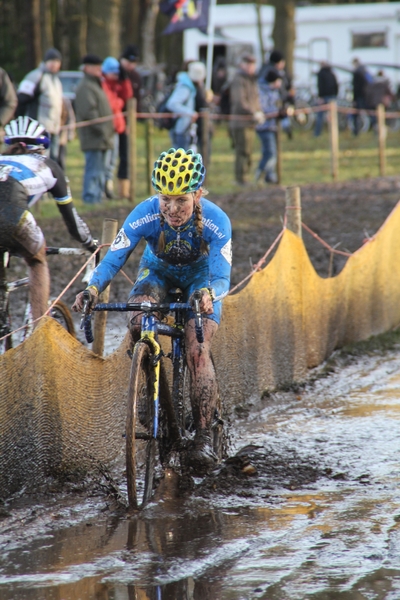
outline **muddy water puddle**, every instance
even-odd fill
[[[173,490],[161,501],[152,504],[139,516],[128,516],[122,511],[116,512],[105,497],[53,498],[43,504],[21,508],[6,507],[0,523],[0,599],[57,600],[82,599],[195,600],[300,599],[311,598],[321,600],[400,599],[400,491],[399,487],[400,413],[400,352],[385,355],[364,358],[317,382],[301,393],[277,393],[253,408],[246,419],[237,420],[232,428],[232,457],[213,478],[197,480],[194,492],[179,499],[174,498]],[[246,476],[243,464],[253,467]]]

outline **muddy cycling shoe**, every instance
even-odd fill
[[[210,434],[206,431],[202,430],[195,434],[195,437],[190,448],[187,450],[187,464],[196,472],[200,474],[204,474],[211,470],[217,463],[217,457],[213,450]]]

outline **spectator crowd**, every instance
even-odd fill
[[[142,78],[138,69],[139,54],[136,45],[127,46],[119,58],[109,56],[104,59],[94,54],[83,56],[80,69],[83,73],[73,104],[64,96],[59,74],[63,57],[57,48],[47,50],[40,65],[24,77],[16,90],[5,70],[0,68],[0,133],[14,116],[29,116],[35,118],[45,127],[50,139],[49,155],[65,170],[67,142],[75,137],[74,123],[89,120],[88,125],[76,129],[85,161],[82,189],[82,198],[85,203],[92,204],[101,202],[102,198],[129,198],[130,188],[128,169],[128,137],[127,122],[124,114],[129,98],[136,97],[138,113],[142,110]],[[161,105],[173,116],[166,120],[172,147],[193,148],[202,153],[207,149],[207,160],[210,156],[213,124],[205,135],[202,111],[208,109],[226,117],[234,155],[234,179],[237,186],[242,187],[254,182],[277,183],[277,132],[279,127],[292,140],[292,119],[295,95],[282,52],[273,48],[267,60],[257,72],[255,56],[248,53],[241,54],[238,69],[230,69],[223,57],[216,57],[212,77],[212,91],[205,89],[206,69],[202,61],[188,61],[176,75]],[[352,74],[353,106],[361,110],[375,110],[380,103],[388,108],[395,98],[389,83],[381,69],[374,77],[358,59],[354,59]],[[317,76],[317,104],[324,105],[339,97],[339,84],[333,68],[327,61],[321,61]],[[316,112],[314,136],[321,136],[326,118],[325,110]],[[252,157],[256,138],[260,141],[260,157],[253,174]],[[360,133],[360,120],[358,114],[352,116],[352,129],[354,136]],[[114,189],[115,174],[119,189]]]

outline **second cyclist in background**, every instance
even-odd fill
[[[47,311],[50,288],[50,277],[46,257],[46,251],[44,234],[29,210],[46,192],[52,193],[62,217],[71,236],[90,251],[94,251],[96,247],[88,226],[79,216],[73,204],[68,182],[60,166],[44,154],[50,142],[48,133],[39,122],[29,117],[19,117],[5,126],[5,142],[8,146],[7,151],[0,156],[0,247],[11,253],[23,257],[29,268],[29,286],[33,320],[37,319]]]

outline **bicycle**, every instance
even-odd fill
[[[12,335],[13,327],[9,294],[20,288],[29,286],[29,278],[25,277],[11,282],[7,282],[6,269],[9,265],[10,254],[4,249],[0,248],[0,355],[4,353],[15,345],[21,343],[30,336],[33,330],[33,320],[31,306],[29,300],[26,303],[21,327],[18,338]],[[52,308],[49,314],[54,319],[62,326],[74,337],[76,337],[73,319],[68,308],[60,299]],[[48,247],[46,250],[46,255],[88,255],[87,250],[76,248],[64,248]]]
[[[199,308],[201,292],[194,292],[194,305],[182,302],[182,291],[178,289],[169,292],[175,297],[175,301],[171,303],[136,302],[132,303],[101,303],[94,306],[93,311],[138,311],[142,312],[141,323],[141,335],[130,355],[132,360],[127,401],[126,438],[126,471],[128,500],[129,508],[137,510],[142,508],[151,500],[156,486],[157,456],[157,446],[159,466],[162,472],[168,464],[174,468],[180,465],[182,473],[187,471],[185,463],[185,453],[194,434],[194,428],[189,395],[189,372],[186,364],[184,332],[185,316],[190,310],[194,312],[196,336],[199,343],[204,341],[202,316]],[[221,418],[221,404],[219,399],[215,412],[212,430],[214,451],[220,461],[222,457],[222,442],[223,422]],[[81,325],[89,344],[94,340],[91,325],[92,313],[89,308],[90,293],[85,291]],[[171,337],[171,352],[165,353],[158,339],[159,335]],[[164,358],[170,359],[172,363],[172,373],[169,380]],[[160,322],[160,315],[165,317],[170,313],[169,322]]]

